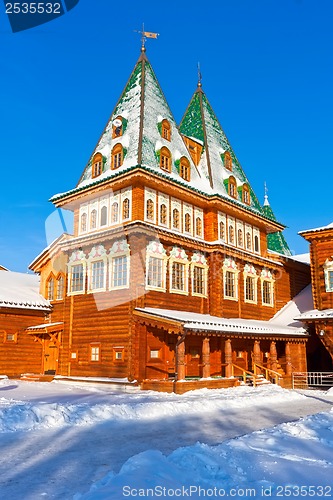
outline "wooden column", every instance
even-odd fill
[[[270,366],[271,370],[276,371],[277,369],[277,355],[276,344],[273,340],[270,345]]]
[[[202,352],[203,369],[203,373],[202,374],[203,378],[207,378],[210,377],[210,347],[209,338],[207,337],[203,339]]]
[[[291,375],[293,370],[292,369],[291,356],[290,343],[288,342],[286,342],[285,347],[286,369],[286,375]]]
[[[258,340],[254,341],[253,354],[253,363],[256,363],[261,364],[261,356],[260,341],[256,341]],[[260,368],[256,368],[257,371],[256,372],[257,374],[261,374],[261,372]]]
[[[179,344],[177,348],[178,352],[177,353],[177,363],[176,370],[178,375],[177,376],[177,380],[184,380],[185,378],[185,338],[184,341]],[[178,340],[181,338],[179,336]]]
[[[232,377],[232,349],[231,340],[229,339],[225,341],[225,361],[226,365],[225,372],[225,376],[228,378]]]

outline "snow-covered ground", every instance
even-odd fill
[[[333,391],[305,391],[301,394],[270,385],[255,388],[245,387],[215,390],[199,390],[180,395],[140,391],[134,388],[126,388],[127,392],[117,392],[112,386],[75,382],[31,383],[2,379],[0,385],[0,498],[34,500],[38,498],[81,499],[117,499],[139,497],[219,498],[223,496],[262,498],[279,498],[300,496],[304,498],[333,497],[333,410]]]

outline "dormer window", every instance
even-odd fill
[[[123,149],[122,145],[118,143],[119,144],[116,144],[112,150],[111,159],[111,167],[112,169],[116,169],[120,167],[122,165],[123,161]]]
[[[117,138],[123,135],[123,126],[122,119],[119,115],[112,123],[112,139]]]
[[[171,171],[171,154],[168,148],[164,147],[162,147],[160,153],[160,168],[165,171],[170,173]]]
[[[242,200],[244,204],[250,205],[250,193],[249,188],[247,184],[245,184],[243,185],[242,194]]]
[[[96,153],[93,158],[92,167],[92,178],[98,177],[102,172],[103,158],[101,153]]]
[[[165,118],[162,122],[161,135],[165,140],[170,141],[171,139],[171,127],[170,122],[166,119]]]
[[[224,167],[230,171],[232,171],[232,159],[231,154],[227,151],[226,151],[223,156],[223,159]]]
[[[228,194],[232,197],[236,199],[237,197],[237,185],[236,180],[232,175],[230,178],[229,176],[228,190]]]
[[[180,175],[184,180],[189,181],[190,181],[190,165],[189,161],[186,157],[182,157],[180,160]]]

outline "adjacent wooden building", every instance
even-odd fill
[[[310,266],[293,258],[282,234],[284,227],[276,219],[266,198],[261,206],[199,82],[179,127],[175,121],[143,48],[140,57],[76,187],[52,197],[55,207],[74,212],[74,235],[63,234],[34,260],[30,268],[40,275],[40,292],[53,307],[46,320],[38,324],[31,321],[25,334],[43,349],[35,354],[44,372],[70,376],[107,377],[139,381],[142,387],[182,391],[186,388],[228,386],[255,373],[280,383],[288,381],[293,370],[306,371],[306,345],[308,334],[301,324],[293,325],[292,319],[280,321],[278,313],[310,283]]]
[[[299,315],[299,319],[306,324],[314,326],[315,332],[332,359],[329,365],[326,360],[327,369],[332,370],[333,354],[333,223],[326,226],[299,232],[310,244],[311,276],[313,295],[314,308],[304,312],[303,314]]]

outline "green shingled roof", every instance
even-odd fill
[[[268,249],[287,256],[293,255],[292,254],[284,236],[282,232],[272,233],[267,235],[267,243]],[[277,220],[272,209],[268,202],[267,195],[265,201],[263,208],[264,215],[272,220]]]

